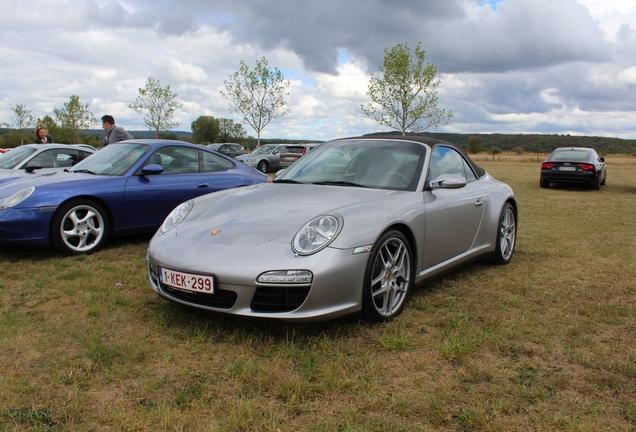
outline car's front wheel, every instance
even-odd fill
[[[58,208],[52,220],[51,229],[51,241],[55,249],[67,255],[74,255],[89,254],[98,250],[105,242],[108,236],[108,219],[106,213],[100,205],[90,200],[83,199],[68,202]]]
[[[383,234],[372,248],[365,274],[362,299],[362,316],[369,321],[387,321],[401,314],[413,285],[414,273],[411,250],[406,237],[400,232],[396,230],[390,230]]]
[[[516,243],[517,221],[517,217],[514,208],[510,203],[506,203],[503,208],[499,220],[494,261],[497,264],[508,264],[512,259]]]
[[[266,161],[262,160],[257,164],[257,169],[260,171],[264,173],[266,173],[268,169],[268,164]]]

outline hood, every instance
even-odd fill
[[[383,190],[341,186],[332,186],[285,184],[271,183],[211,194],[197,198],[192,212],[184,223],[178,227],[177,237],[209,243],[242,247],[256,246],[274,240],[288,243],[300,227],[313,218],[319,215],[332,212],[342,213],[346,208],[379,199],[394,192]]]
[[[0,198],[11,195],[25,188],[32,186],[39,188],[50,185],[58,185],[62,183],[67,183],[71,184],[80,181],[84,181],[92,179],[103,179],[105,176],[96,176],[91,174],[81,173],[61,172],[46,173],[39,175],[14,177],[0,180]]]

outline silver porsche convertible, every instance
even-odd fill
[[[171,301],[203,309],[237,315],[293,321],[324,320],[355,313],[370,321],[386,321],[401,313],[414,286],[451,269],[477,259],[486,259],[498,264],[508,264],[513,256],[517,230],[517,202],[511,187],[495,179],[477,165],[460,149],[446,142],[429,138],[384,135],[333,140],[309,153],[279,175],[273,183],[237,188],[205,195],[188,201],[175,208],[152,239],[147,254],[150,287],[158,294]]]

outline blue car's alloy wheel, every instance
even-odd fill
[[[108,236],[108,219],[105,212],[100,205],[90,200],[73,200],[59,207],[53,218],[51,228],[51,238],[53,246],[59,251],[67,255],[76,255],[93,253],[104,244]]]

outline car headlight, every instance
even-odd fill
[[[292,242],[292,248],[294,252],[300,255],[309,255],[317,252],[328,246],[337,236],[340,232],[343,226],[343,218],[338,214],[328,214],[316,217],[305,224],[295,235]]]
[[[181,204],[174,209],[166,218],[163,223],[160,229],[160,233],[165,233],[176,227],[179,223],[185,219],[194,206],[194,202],[191,200]]]
[[[35,186],[30,187],[22,190],[6,198],[0,199],[0,210],[11,208],[20,203],[26,199],[35,191]]]

